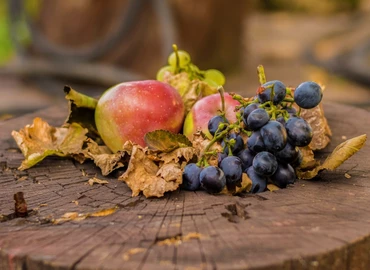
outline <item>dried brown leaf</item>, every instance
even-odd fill
[[[223,194],[234,195],[246,192],[250,192],[250,191],[252,187],[252,182],[251,180],[246,173],[243,173],[242,176],[242,180],[239,186],[235,186],[235,189],[232,190],[228,190],[226,186],[223,191],[220,192]]]
[[[193,147],[184,147],[173,150],[172,152],[166,153],[162,153],[158,154],[158,158],[166,164],[169,163],[177,163],[181,164],[184,162],[188,163],[191,160],[196,157],[196,149]]]
[[[328,157],[322,165],[322,169],[332,170],[336,169],[338,167],[345,161],[357,152],[363,147],[365,143],[367,138],[367,137],[368,136],[365,134],[358,136],[351,139],[347,140],[336,147],[333,151]]]
[[[118,179],[125,181],[132,191],[132,196],[138,196],[142,191],[145,197],[162,197],[165,192],[177,190],[182,181],[182,168],[180,160],[184,160],[185,165],[188,155],[192,155],[193,151],[191,147],[178,148],[171,152],[167,153],[162,153],[158,161],[154,161],[152,157],[148,154],[147,150],[135,144],[130,143],[124,146],[131,155],[131,156],[126,172]]]
[[[59,219],[53,219],[50,221],[54,224],[58,224],[63,223],[69,221],[80,221],[85,219],[89,217],[102,217],[110,215],[116,212],[116,211],[120,208],[116,206],[114,207],[100,210],[95,212],[89,213],[88,213],[68,212],[62,215]]]
[[[280,188],[273,184],[268,184],[267,187],[268,190],[272,192],[275,191],[279,190]]]
[[[107,175],[113,171],[119,168],[124,167],[127,162],[128,157],[127,156],[127,152],[123,151],[119,151],[115,153],[111,152],[108,147],[99,145],[89,137],[86,141],[87,147],[82,151],[84,158],[88,158],[93,160],[96,166],[98,166],[101,170],[103,176]]]
[[[171,245],[177,246],[183,243],[192,239],[200,239],[205,237],[201,234],[196,232],[191,232],[184,236],[180,235],[164,239],[155,243],[159,246],[173,246]]]
[[[217,88],[209,86],[208,84],[198,79],[193,79],[189,78],[189,76],[186,72],[182,72],[178,74],[167,73],[163,81],[171,85],[176,89],[177,89],[181,96],[185,105],[186,113],[190,110],[195,103],[197,101],[203,97],[209,95],[213,94],[218,93]]]
[[[149,149],[164,152],[170,152],[177,148],[182,147],[191,146],[192,144],[186,136],[182,134],[176,134],[166,130],[157,130],[150,132],[146,133],[144,138],[147,145]]]
[[[78,221],[82,220],[86,218],[85,216],[80,214],[77,212],[68,212],[64,214],[59,218],[57,219],[53,219],[52,222],[54,224],[58,224],[73,220]]]
[[[28,125],[19,131],[12,131],[12,135],[25,158],[18,170],[24,170],[29,168],[41,161],[46,157],[52,155],[56,155],[64,157],[81,151],[83,143],[86,138],[87,129],[83,128],[79,124],[74,123],[64,128],[56,128],[51,126],[40,118],[36,117],[34,120],[32,125]]]
[[[133,255],[144,252],[148,249],[144,248],[133,248],[131,249],[130,249],[123,254],[123,259],[124,261],[128,261],[132,255]]]
[[[316,167],[319,163],[320,162],[315,159],[313,150],[308,147],[310,146],[305,146],[307,147],[301,147],[300,150],[302,153],[302,157],[303,155],[302,161],[299,167],[302,170],[307,170]]]
[[[315,177],[320,171],[327,170],[333,170],[340,166],[340,165],[357,152],[363,147],[368,135],[364,134],[357,137],[347,140],[336,147],[330,155],[326,159],[322,165],[317,165],[314,169],[305,171],[297,169],[297,174],[298,178],[305,179],[311,179]]]
[[[95,108],[97,104],[97,99],[88,96],[80,93],[68,86],[64,86],[64,91],[66,95],[65,97],[68,101],[69,105],[69,114],[65,122],[69,124],[76,123],[87,129],[92,136],[97,137],[98,134],[95,123]]]
[[[105,184],[109,184],[110,183],[106,180],[102,180],[96,177],[92,177],[94,178],[90,178],[88,181],[88,183],[91,187],[92,186],[95,184],[101,184],[101,185]]]
[[[180,177],[181,179],[182,174],[182,170],[179,164],[177,163],[168,163],[161,166],[160,166],[156,176],[163,178],[166,182],[174,181],[176,182],[179,178]]]
[[[28,179],[28,176],[20,176],[22,177],[18,178],[18,181],[23,181]]]
[[[311,142],[308,147],[313,151],[323,149],[327,146],[330,141],[330,137],[332,133],[325,117],[323,108],[321,102],[320,105],[315,107],[311,109],[302,109],[301,113],[301,117],[302,117],[309,123],[312,128],[313,132],[313,137]]]
[[[105,209],[104,209],[91,213],[86,214],[88,218],[89,217],[102,217],[110,215],[116,212],[119,208],[120,207],[116,206],[111,208]]]

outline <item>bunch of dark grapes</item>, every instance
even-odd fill
[[[196,190],[202,188],[211,193],[220,193],[226,186],[229,191],[241,185],[243,173],[247,174],[252,183],[250,193],[258,193],[266,190],[268,183],[272,183],[280,188],[284,188],[296,181],[295,167],[299,166],[302,156],[300,148],[309,145],[313,136],[312,128],[307,121],[300,116],[301,108],[306,109],[315,108],[322,100],[322,89],[316,82],[304,82],[295,89],[287,88],[282,82],[277,80],[266,82],[260,76],[261,86],[257,91],[256,95],[250,102],[243,99],[238,99],[241,103],[240,109],[236,111],[237,123],[230,123],[222,113],[210,119],[208,126],[210,132],[213,136],[211,143],[221,143],[224,152],[218,153],[218,166],[209,166],[205,161],[207,157],[203,156],[198,163],[191,163],[186,166],[183,175],[183,188],[190,190]]]

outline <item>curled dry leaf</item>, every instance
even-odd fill
[[[267,187],[268,190],[272,192],[276,191],[280,189],[279,187],[273,184],[268,184]]]
[[[323,149],[327,146],[330,141],[330,136],[333,136],[324,113],[323,107],[321,103],[314,108],[310,109],[302,109],[301,113],[301,117],[302,117],[309,123],[312,128],[313,132],[313,137],[311,142],[308,147],[313,151]]]
[[[66,95],[65,97],[68,101],[69,105],[69,114],[65,122],[69,124],[76,123],[87,129],[92,136],[96,137],[98,134],[95,123],[95,108],[97,104],[98,100],[96,99],[80,93],[68,86],[64,86],[64,91]]]
[[[132,191],[132,196],[138,196],[142,191],[145,197],[162,197],[165,192],[177,190],[182,181],[182,169],[186,164],[196,153],[191,154],[193,148],[191,147],[180,148],[168,153],[163,153],[155,160],[149,155],[147,150],[138,145],[128,142],[123,146],[131,156],[127,170],[120,176],[119,180],[125,181]],[[179,161],[183,159],[183,163]]]
[[[177,246],[183,243],[184,242],[194,239],[204,239],[205,237],[205,236],[199,233],[195,232],[191,232],[183,236],[181,235],[176,236],[172,237],[156,242],[156,245],[161,246],[173,246],[171,245]]]
[[[169,72],[167,72],[164,77],[164,81],[172,86],[177,89],[181,96],[185,105],[186,114],[192,107],[195,103],[197,101],[201,98],[205,96],[213,94],[218,93],[217,88],[209,86],[208,84],[198,79],[189,78],[189,76],[186,72],[182,72],[174,75]]]
[[[252,181],[245,172],[242,175],[242,180],[240,184],[235,186],[233,186],[232,190],[227,188],[227,186],[220,192],[223,194],[234,195],[246,192],[250,192],[250,191],[252,187]]]
[[[96,166],[98,166],[101,170],[103,176],[107,175],[113,171],[119,168],[124,167],[127,162],[129,158],[126,151],[120,151],[116,153],[112,153],[108,147],[99,145],[96,142],[89,138],[86,138],[86,147],[81,152],[83,158],[87,158],[93,160]]]
[[[301,109],[301,113],[300,116],[306,120],[310,125],[313,131],[313,137],[311,143],[309,144],[309,148],[314,151],[318,150],[323,149],[327,146],[330,141],[330,136],[332,136],[332,133],[325,116],[323,107],[321,102],[319,105],[311,109]],[[299,107],[295,104],[294,106],[298,111]],[[294,89],[291,89],[292,93],[292,97],[294,94]],[[326,87],[322,86],[322,90]]]
[[[175,149],[180,147],[191,146],[192,144],[186,136],[182,134],[176,134],[166,130],[158,130],[146,133],[144,138],[147,145],[149,149],[157,151],[166,152],[170,152]]]
[[[88,213],[68,212],[62,215],[59,219],[53,219],[50,221],[54,224],[58,224],[63,223],[69,221],[80,221],[85,219],[89,217],[102,217],[110,215],[116,212],[119,208],[120,207],[116,206],[114,207],[100,210],[95,212],[89,213]]]
[[[314,154],[313,150],[308,146],[304,147],[300,147],[300,150],[303,156],[302,161],[299,167],[302,171],[303,170],[311,169],[318,165],[319,161],[316,160]]]
[[[75,122],[65,127],[58,128],[51,126],[40,118],[35,118],[32,125],[28,125],[19,131],[13,131],[12,135],[25,158],[18,170],[23,170],[27,169],[35,165],[46,157],[51,155],[55,155],[63,157],[72,157],[82,164],[87,159],[91,159],[102,171],[102,175],[107,175],[117,168],[123,167],[128,158],[125,151],[119,152],[112,154],[110,150],[105,146],[101,146],[91,139],[86,136],[88,130]]]
[[[341,164],[361,149],[365,143],[367,138],[366,133],[357,137],[348,140],[344,142],[337,146],[334,150],[326,159],[323,164],[317,166],[311,170],[306,171],[298,169],[296,173],[297,173],[298,178],[305,179],[311,179],[315,177],[320,171],[327,170],[333,170],[340,166]]]
[[[123,259],[124,261],[128,261],[132,255],[133,255],[144,252],[148,249],[144,248],[133,248],[131,249],[130,249],[123,254]]]
[[[183,168],[186,164],[184,166],[184,162],[187,163],[195,157],[196,153],[196,152],[195,148],[191,147],[183,147],[176,149],[171,152],[167,153],[162,153],[158,154],[158,158],[165,164],[172,163],[178,163]]]
[[[299,170],[308,170],[316,167],[319,165],[319,161],[316,160],[314,156],[314,151],[323,149],[329,144],[332,133],[325,116],[322,104],[320,103],[319,105],[311,109],[301,109],[301,113],[300,116],[306,120],[310,125],[312,129],[313,133],[313,137],[311,142],[308,146],[299,148],[302,153],[303,159],[300,165]],[[298,109],[297,105],[294,106]]]
[[[74,153],[78,153],[81,151],[84,141],[87,137],[84,135],[89,131],[78,124],[74,123],[64,128],[56,128],[51,126],[40,118],[36,117],[34,120],[32,125],[28,125],[19,131],[12,131],[12,135],[18,146],[21,150],[25,158],[18,170],[24,170],[30,168],[48,156],[52,155],[56,155],[64,157]]]
[[[106,180],[103,180],[96,177],[92,177],[94,178],[90,178],[88,181],[88,183],[91,187],[92,186],[95,184],[101,184],[101,185],[105,184],[109,184],[110,183]]]

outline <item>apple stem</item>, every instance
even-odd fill
[[[224,89],[222,86],[219,86],[217,89],[220,95],[221,99],[221,115],[225,116],[225,104]]]
[[[257,72],[260,84],[262,85],[266,83],[267,79],[266,81],[265,71],[264,73],[264,67],[262,65],[258,65],[257,68]]]

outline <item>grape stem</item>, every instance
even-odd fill
[[[228,125],[224,130],[217,134],[217,132],[215,135],[209,143],[204,149],[202,153],[199,161],[197,164],[200,166],[204,165],[206,167],[208,164],[207,160],[206,162],[206,157],[211,154],[213,155],[216,152],[212,151],[209,151],[210,149],[214,144],[215,143],[225,137],[230,131],[238,126],[238,124],[230,124],[232,125]]]
[[[265,84],[267,80],[266,79],[265,73],[264,71],[264,67],[261,65],[260,64],[257,68],[257,72],[259,80],[259,82],[261,85]]]
[[[275,95],[274,90],[274,85],[276,84],[273,84],[270,86],[271,90],[270,96],[270,100],[272,103]]]
[[[300,106],[297,113],[297,116],[300,116],[302,108]]]
[[[295,102],[294,99],[290,98],[284,98],[283,102],[287,102],[294,103]]]
[[[179,73],[180,67],[179,62],[180,64],[180,60],[178,52],[178,48],[176,44],[173,44],[172,47],[175,53],[176,59],[176,63],[175,72],[173,73],[177,74]]]

